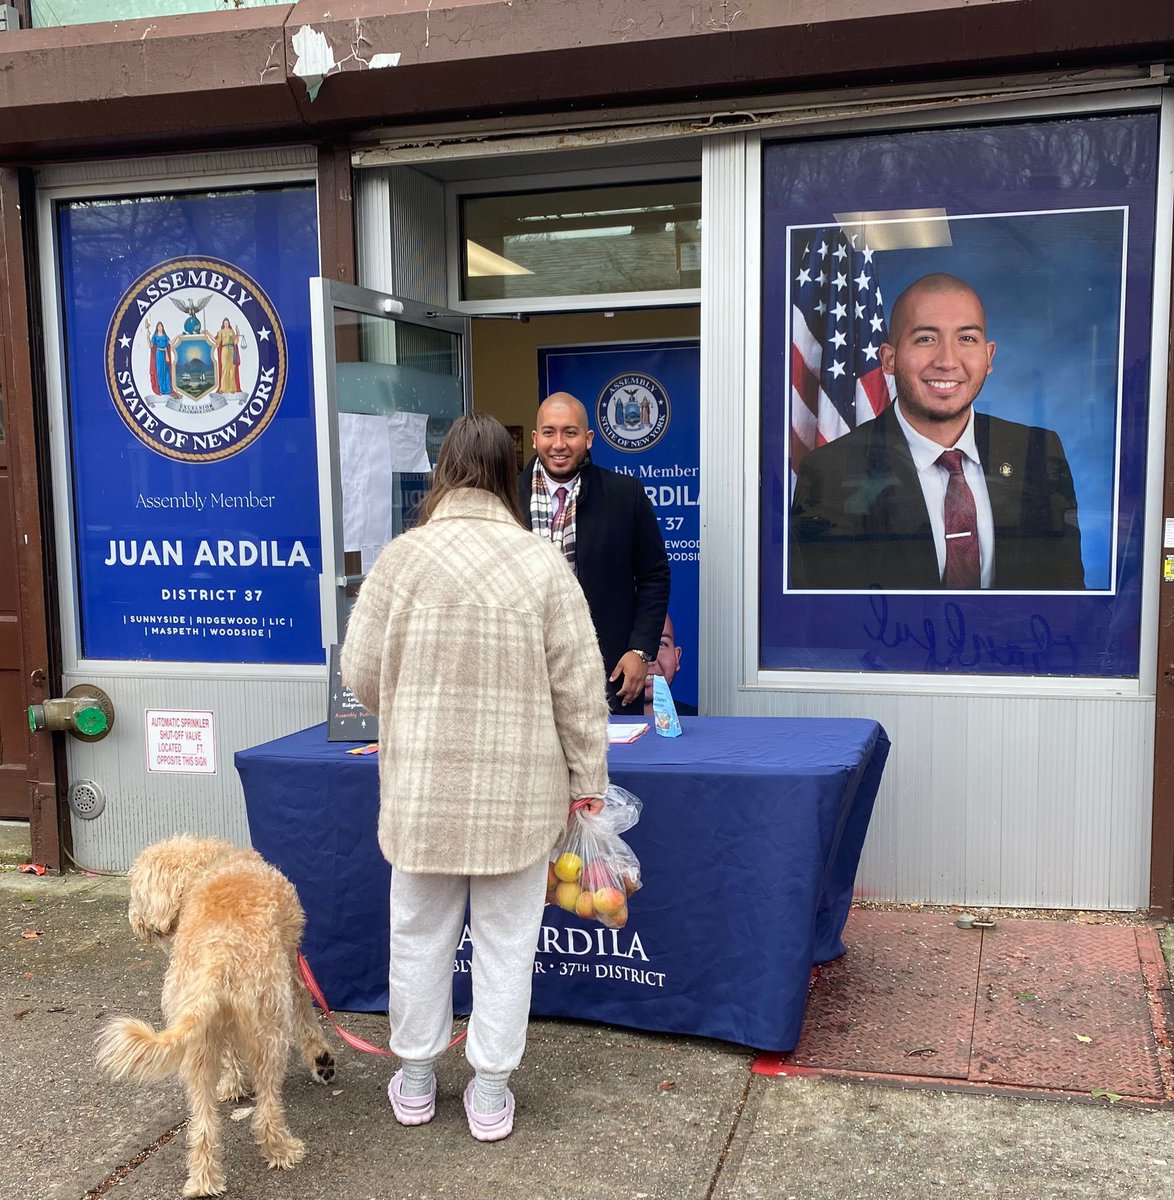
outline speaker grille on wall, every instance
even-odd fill
[[[98,783],[88,780],[75,780],[70,786],[68,794],[68,804],[72,813],[81,819],[90,820],[96,818],[103,812],[106,802],[104,792]]]

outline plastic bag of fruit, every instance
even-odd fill
[[[641,886],[639,861],[620,835],[637,823],[642,805],[638,798],[620,787],[610,785],[598,812],[592,812],[586,800],[572,806],[565,832],[551,852],[548,868],[547,903],[553,903],[586,919],[594,919],[611,928],[622,928],[628,920],[628,898]]]

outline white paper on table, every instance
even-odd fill
[[[415,412],[396,412],[387,415],[390,446],[391,470],[406,472],[430,472],[432,468],[426,449],[427,414]]]
[[[608,728],[608,744],[620,744],[633,742],[650,728],[648,722],[613,723],[609,721]]]
[[[383,546],[393,535],[391,475],[393,468],[386,416],[340,412],[338,418],[344,548],[352,550],[367,546]]]

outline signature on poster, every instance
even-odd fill
[[[1022,642],[1001,642],[980,632],[968,629],[965,613],[956,602],[945,603],[941,621],[928,617],[912,624],[893,619],[890,614],[888,597],[876,591],[868,598],[872,617],[863,624],[864,635],[873,642],[890,650],[906,644],[925,650],[924,671],[952,668],[970,669],[992,665],[1014,670],[1044,673],[1078,667],[1078,651],[1070,635],[1054,634],[1046,618],[1037,612],[1028,618],[1028,638]]]

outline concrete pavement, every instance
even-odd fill
[[[338,1046],[339,1074],[331,1087],[317,1085],[292,1061],[285,1092],[290,1126],[309,1146],[306,1161],[290,1172],[269,1172],[252,1143],[244,1106],[224,1105],[228,1195],[256,1200],[688,1200],[876,1200],[991,1196],[1014,1200],[1064,1200],[1074,1197],[1168,1200],[1174,1193],[1174,1110],[751,1075],[751,1053],[743,1047],[572,1022],[535,1020],[524,1063],[511,1081],[519,1103],[514,1136],[499,1144],[481,1145],[467,1133],[460,1097],[469,1072],[459,1046],[440,1063],[438,1116],[427,1126],[408,1130],[395,1124],[384,1093],[391,1063]],[[0,872],[0,1020],[8,1031],[9,1080],[0,1114],[0,1193],[44,1200],[169,1200],[180,1195],[184,1178],[183,1091],[174,1083],[144,1088],[104,1081],[93,1065],[92,1038],[105,1016],[123,1012],[157,1022],[164,953],[133,941],[125,918],[126,880],[75,875],[39,878],[16,873],[11,856]],[[383,1017],[345,1014],[346,1027],[378,1044],[386,1037]]]

